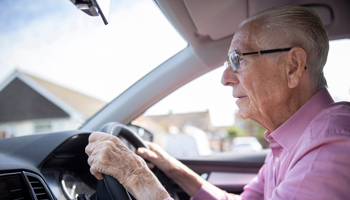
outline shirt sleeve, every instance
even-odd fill
[[[264,191],[265,179],[264,177],[265,163],[260,170],[258,174],[249,184],[244,187],[244,192],[240,195],[242,196],[242,200],[263,200],[264,198]]]
[[[200,189],[190,200],[241,200],[241,198],[239,195],[231,194],[228,193],[222,190],[217,187],[206,181],[202,184],[202,185]]]
[[[260,170],[257,176],[249,184],[244,187],[244,192],[240,195],[233,194],[227,193],[228,192],[222,190],[208,182],[204,182],[204,183],[200,189],[191,199],[192,200],[263,200],[264,198],[263,192],[264,192],[264,165]]]
[[[349,168],[350,164],[350,138],[344,136],[345,137],[329,138],[316,146],[314,142],[309,148],[311,150],[301,158],[290,171],[283,182],[274,190],[271,199],[275,200],[280,199],[298,199],[309,200],[316,199],[320,200],[325,199],[340,200],[345,199],[349,199],[350,195],[350,172]]]

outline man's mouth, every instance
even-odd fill
[[[246,97],[248,96],[238,95],[233,95],[234,98],[241,99]]]
[[[238,96],[234,98],[238,99],[236,100],[236,104],[241,101],[245,100],[247,97],[248,96]]]

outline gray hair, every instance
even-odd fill
[[[323,73],[323,69],[327,59],[329,48],[329,40],[324,26],[319,16],[313,11],[305,7],[299,6],[287,6],[283,7],[272,8],[261,12],[254,15],[243,22],[240,27],[251,22],[255,21],[259,22],[264,44],[264,48],[271,48],[272,45],[276,48],[285,48],[287,47],[278,45],[287,45],[298,46],[304,49],[307,54],[307,70],[309,70],[311,81],[317,91],[328,86]],[[284,41],[280,39],[284,37]]]

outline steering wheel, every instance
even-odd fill
[[[126,189],[122,186],[118,180],[111,176],[103,174],[103,181],[98,182],[97,193],[99,199],[103,199],[122,200],[131,200],[130,196]],[[140,147],[150,148],[143,141],[141,137],[126,126],[122,124],[116,122],[112,122],[104,125],[99,131],[110,134],[116,136],[121,136],[133,145],[136,149]],[[180,200],[172,185],[170,180],[162,171],[155,167],[156,168],[152,169],[153,172],[174,200]],[[106,197],[106,190],[108,191],[110,198]]]

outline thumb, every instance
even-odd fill
[[[153,153],[155,152],[153,152],[148,149],[142,147],[138,148],[138,149],[136,153],[141,157],[146,160],[146,162],[147,166],[151,169],[152,169],[156,166],[152,163],[148,162],[150,157],[149,154]]]
[[[139,156],[145,159],[151,161],[149,162],[153,162],[156,159],[158,158],[157,154],[154,152],[148,149],[141,147],[139,149],[138,147],[137,153]]]

